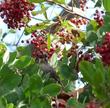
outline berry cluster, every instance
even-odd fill
[[[103,41],[102,45],[100,46],[97,45],[96,50],[96,52],[100,54],[102,58],[102,62],[103,61],[105,65],[110,65],[110,32],[107,32]]]
[[[86,25],[87,24],[87,20],[83,18],[71,18],[70,20],[72,24],[73,22],[74,26],[75,24],[77,28],[78,26],[78,28],[82,25]]]
[[[65,29],[67,28],[62,28],[58,33],[57,31],[57,36],[60,38],[58,42],[59,43],[61,43],[57,45],[56,43],[57,47],[55,48],[60,48],[61,50],[60,49],[61,53],[60,55],[59,53],[61,59],[61,57],[64,47],[62,50],[61,47],[63,44],[64,46],[68,44],[72,47],[68,50],[67,57],[68,55],[68,57],[76,55],[78,47],[75,41],[75,39],[79,37],[80,35],[78,31],[77,30],[73,30],[73,29],[69,31],[67,30]]]
[[[24,19],[22,18],[27,17],[29,20],[30,18],[29,10],[30,11],[34,9],[34,5],[29,2],[26,0],[5,0],[4,2],[0,4],[0,16],[5,20],[3,21],[7,24],[9,28],[14,28],[12,29],[17,28],[21,29],[19,28],[25,26],[25,21],[22,20]]]
[[[73,34],[66,30],[67,29],[62,29],[61,31],[57,32],[57,34],[60,38],[60,42],[63,44],[72,42],[74,38]]]
[[[79,3],[80,4],[80,8],[84,11],[84,8],[86,4],[87,0],[80,0]],[[86,8],[87,8],[87,7],[86,6]]]
[[[99,27],[103,25],[104,23],[103,16],[104,12],[102,10],[101,12],[97,10],[96,11],[94,15],[94,18],[98,24]]]
[[[51,57],[53,54],[55,50],[52,46],[51,44],[51,46],[50,50],[49,48],[48,50],[46,38],[43,36],[45,35],[47,34],[44,32],[44,35],[43,34],[39,34],[39,32],[35,32],[32,34],[32,38],[31,43],[33,45],[33,49],[32,56],[36,58],[37,59],[44,59],[45,60]]]

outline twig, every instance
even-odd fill
[[[72,12],[73,10],[74,0],[72,0]]]
[[[24,29],[19,39],[18,38],[18,42],[16,44],[17,47],[24,33]]]
[[[4,33],[2,36],[1,41],[3,41],[3,40],[7,35],[9,33]]]
[[[81,13],[78,13],[74,12],[74,8],[73,6],[73,11],[72,11],[63,5],[55,2],[51,0],[47,0],[48,3],[51,3],[59,6],[63,8],[64,10],[73,15],[76,15],[88,20],[92,20],[82,15],[79,14]]]
[[[49,20],[44,20],[34,17],[30,17],[33,19],[40,21],[47,21]]]

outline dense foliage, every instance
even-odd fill
[[[110,7],[110,0],[90,0],[95,3],[95,7],[100,7],[104,11],[97,10],[95,11],[94,18],[92,19],[87,18],[84,13],[88,8],[86,4],[89,0],[71,0],[69,4],[66,3],[65,0],[5,0],[0,3],[0,16],[3,20],[3,22],[7,24],[9,31],[8,33],[3,33],[0,31],[1,35],[0,40],[0,108],[110,108]],[[12,46],[16,46],[16,51],[8,51],[8,44],[4,42],[4,39],[10,32],[14,34],[17,30],[24,30],[19,39],[17,43]],[[57,6],[63,9],[62,13],[53,19],[49,19],[47,11],[51,6]],[[76,81],[80,81],[83,82],[84,87],[80,88],[76,88]],[[21,39],[24,33],[25,37],[30,35],[29,39],[23,40]],[[28,24],[32,19],[36,20],[33,25]],[[44,20],[39,18],[38,19],[38,15],[44,15]],[[86,30],[82,30],[81,27],[83,27],[86,26]],[[20,46],[19,43],[21,43],[25,46]],[[41,10],[36,7],[39,5]],[[64,11],[65,15],[61,15]]]

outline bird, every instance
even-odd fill
[[[45,75],[49,74],[49,77],[53,79],[61,85],[62,85],[60,78],[57,74],[56,70],[49,64],[47,60],[45,60],[45,61],[40,59],[39,62],[39,66],[42,71],[43,71],[43,75]]]

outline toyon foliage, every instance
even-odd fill
[[[3,21],[8,27],[8,33],[2,33],[2,29],[0,29],[0,108],[110,108],[110,7],[110,0],[97,0],[97,2],[94,0],[71,0],[69,4],[64,0],[4,0],[0,2],[0,16]],[[17,30],[22,31],[21,36],[17,37],[18,41],[11,44],[12,46],[16,47],[16,50],[10,52],[8,48],[10,45],[4,41],[4,38],[8,36],[10,33],[15,35]],[[103,7],[101,12],[99,9],[95,11],[93,18],[89,19],[85,14],[86,10],[90,8],[86,6],[89,1],[94,2],[95,7]],[[51,20],[52,13],[56,11],[54,9],[49,13],[48,9],[52,9],[53,7],[57,7],[62,9],[61,13]],[[76,84],[77,81],[82,83],[79,88],[77,88],[78,84]],[[39,15],[43,15],[45,17],[40,19]],[[82,31],[82,27],[86,27],[86,29]],[[30,24],[33,19],[35,23]],[[21,39],[26,36],[25,40]],[[27,40],[27,35],[29,37]]]

